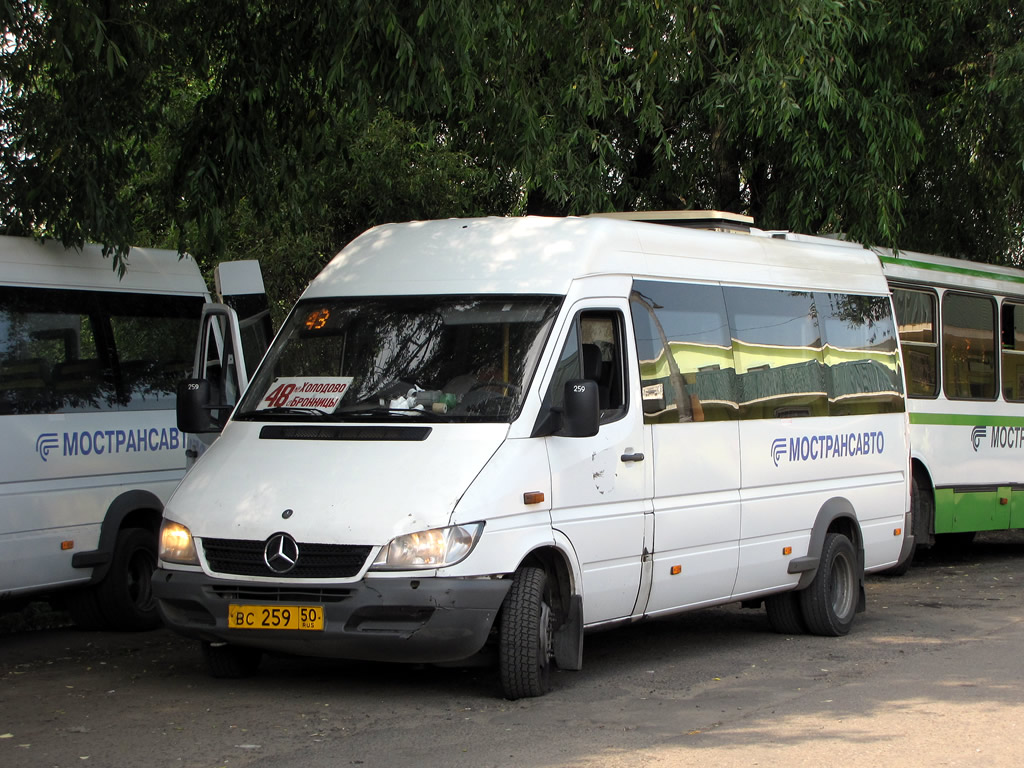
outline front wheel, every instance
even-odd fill
[[[499,672],[504,695],[510,699],[541,696],[548,691],[553,654],[553,623],[546,571],[536,567],[522,567],[514,574],[511,588],[505,598],[499,632]]]
[[[810,585],[799,593],[802,615],[809,631],[813,634],[827,636],[838,636],[847,634],[851,628],[857,606],[860,574],[856,553],[850,540],[843,534],[833,532],[826,535],[817,573]]]

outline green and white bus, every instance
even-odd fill
[[[905,251],[878,250],[878,254],[891,288],[903,354],[911,426],[913,531],[916,544],[961,547],[971,543],[976,532],[1024,528],[1024,287],[1024,271]]]

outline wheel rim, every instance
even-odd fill
[[[853,603],[854,590],[853,579],[853,572],[849,559],[843,554],[838,554],[833,561],[830,576],[830,601],[834,615],[842,619],[850,615]]]
[[[546,601],[541,601],[540,622],[538,637],[538,667],[542,670],[546,668],[549,663],[552,656],[553,642],[553,631],[550,607]]]

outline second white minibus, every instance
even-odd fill
[[[150,586],[157,553],[157,538],[163,504],[184,473],[190,436],[178,430],[175,421],[176,387],[194,368],[195,340],[204,307],[211,303],[206,284],[194,259],[166,250],[134,248],[127,254],[128,270],[120,277],[98,244],[74,250],[21,237],[0,237],[0,607],[9,608],[40,597],[57,596],[80,626],[136,630],[157,627],[159,618]],[[269,341],[269,315],[257,262],[226,262],[218,273],[219,289],[243,310],[252,367]]]
[[[215,677],[253,673],[263,652],[399,662],[457,662],[489,649],[496,651],[503,694],[511,699],[547,691],[551,667],[581,668],[584,632],[725,602],[766,605],[770,626],[785,633],[846,634],[864,602],[864,574],[896,567],[909,553],[908,430],[897,336],[888,287],[875,254],[857,245],[752,229],[729,233],[715,214],[702,214],[707,229],[608,218],[490,218],[404,223],[373,228],[341,251],[303,293],[217,440],[185,478],[166,506],[154,590],[167,625],[199,641]],[[219,429],[223,419],[210,419],[210,383],[197,378],[186,383],[178,417],[193,429]]]

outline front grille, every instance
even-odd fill
[[[207,562],[213,572],[233,575],[271,577],[290,579],[352,578],[359,573],[372,550],[372,546],[310,543],[298,543],[299,554],[294,568],[286,573],[277,573],[267,566],[264,556],[266,542],[251,540],[217,539],[204,538],[202,542]]]

